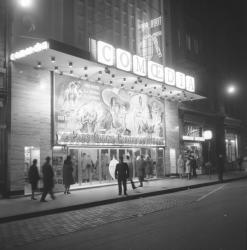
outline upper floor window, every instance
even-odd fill
[[[194,39],[194,50],[196,54],[199,54],[199,43],[198,39]]]
[[[188,34],[186,34],[186,47],[190,52],[191,50],[191,36]]]

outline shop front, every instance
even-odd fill
[[[22,177],[27,182],[26,173],[34,157],[38,159],[38,167],[42,166],[47,155],[52,156],[52,163],[55,174],[55,190],[63,190],[63,184],[62,167],[67,155],[71,155],[74,169],[73,173],[75,182],[73,188],[109,185],[116,183],[114,171],[120,155],[133,166],[132,178],[137,179],[136,165],[141,156],[152,161],[152,165],[146,177],[151,178],[163,178],[173,164],[176,169],[176,157],[167,158],[167,152],[171,149],[177,150],[175,141],[170,138],[171,145],[167,144],[166,139],[172,133],[179,133],[173,129],[174,124],[165,121],[176,121],[177,113],[165,105],[166,101],[173,102],[194,100],[203,98],[195,93],[194,79],[172,69],[153,62],[147,62],[139,56],[131,56],[128,52],[121,50],[116,50],[108,44],[98,42],[99,48],[96,47],[96,59],[92,60],[90,53],[53,41],[40,43],[12,54],[10,58],[13,62],[12,79],[12,123],[10,155],[10,184],[12,190],[23,190],[24,183]],[[20,162],[24,162],[24,170],[20,166]],[[26,193],[30,192],[29,187],[25,187]],[[116,53],[113,60],[110,55]],[[179,152],[174,152],[175,156]]]
[[[155,178],[164,176],[164,149],[165,145],[164,130],[164,105],[159,99],[143,94],[129,91],[111,86],[106,86],[96,82],[92,84],[87,80],[80,79],[70,76],[54,74],[53,81],[54,104],[53,117],[54,132],[53,165],[55,171],[57,187],[62,183],[62,168],[63,162],[67,155],[71,155],[74,169],[75,188],[91,185],[110,184],[115,182],[115,167],[118,162],[119,157],[123,156],[125,161],[131,162],[133,169],[132,178],[137,178],[136,169],[136,163],[141,156],[145,159],[150,158],[152,163],[152,168],[150,171],[149,177]]]

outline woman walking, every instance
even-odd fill
[[[64,195],[65,194],[70,194],[70,185],[74,184],[74,179],[72,174],[73,172],[73,168],[71,158],[71,156],[67,156],[67,158],[64,162],[63,169],[63,183],[65,187]]]
[[[34,198],[34,193],[37,188],[37,185],[40,178],[37,166],[37,159],[34,159],[33,162],[34,163],[30,166],[28,174],[29,181],[31,185],[31,189],[32,193],[31,196],[31,200],[36,200],[35,196]]]

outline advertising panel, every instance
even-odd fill
[[[60,145],[83,145],[87,144],[92,145],[150,145],[164,145],[164,110],[163,103],[156,99],[143,94],[132,92],[121,88],[119,89],[101,84],[91,83],[87,81],[81,80],[68,76],[55,75],[54,93],[55,97],[54,104],[54,118],[55,144]]]

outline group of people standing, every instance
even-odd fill
[[[43,191],[41,197],[40,202],[46,202],[47,200],[45,199],[48,193],[49,193],[52,199],[55,200],[55,196],[53,192],[54,184],[54,172],[50,162],[52,160],[51,159],[48,155],[45,162],[42,167],[43,185]],[[63,181],[65,188],[64,194],[70,194],[70,185],[74,184],[74,179],[72,174],[73,172],[73,168],[71,158],[70,156],[67,156],[67,158],[64,162],[63,167]],[[37,190],[38,182],[41,178],[38,170],[37,163],[37,159],[34,159],[32,164],[29,169],[28,175],[29,181],[31,185],[31,200],[36,200],[35,195],[35,190]]]
[[[177,163],[178,171],[180,178],[187,177],[188,181],[191,177],[197,177],[196,169],[198,168],[196,158],[191,154],[187,156],[185,160],[184,161],[183,157],[181,153],[178,158]]]
[[[126,162],[123,161],[123,156],[119,156],[119,162],[116,166],[115,171],[115,177],[118,181],[119,195],[123,194],[122,193],[122,185],[125,196],[127,194],[127,180],[129,180],[132,186],[132,189],[136,189],[135,182],[134,184],[133,177],[134,172],[133,164],[128,154],[126,157]],[[43,190],[40,201],[42,202],[46,202],[46,197],[49,192],[52,199],[56,199],[53,192],[54,184],[54,174],[53,169],[50,163],[51,159],[48,155],[45,162],[42,167],[43,185]],[[151,178],[153,173],[153,163],[150,157],[148,155],[145,160],[143,155],[137,156],[136,165],[136,174],[138,178],[140,183],[139,187],[143,187],[144,178]],[[63,194],[70,194],[70,186],[75,183],[73,175],[73,164],[70,156],[68,156],[64,162],[63,167],[63,182],[65,189]],[[33,159],[33,163],[29,169],[28,176],[31,187],[32,192],[31,197],[32,200],[36,200],[35,195],[35,190],[37,190],[38,182],[41,178],[38,170],[37,163],[37,159]]]

